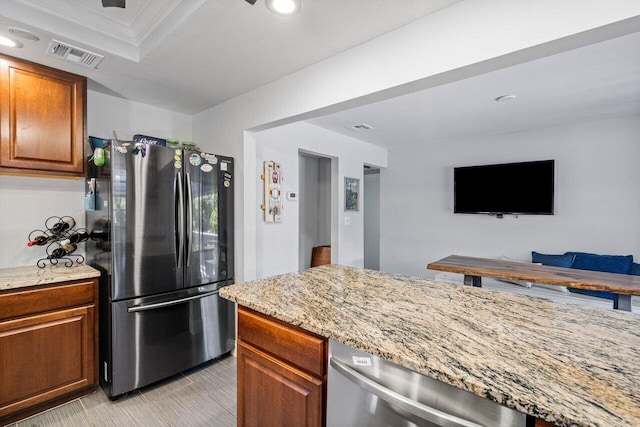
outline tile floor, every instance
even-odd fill
[[[97,392],[10,425],[10,427],[54,426],[58,427],[89,426],[193,426],[231,427],[236,425],[236,357],[229,356],[221,360],[208,363],[158,383],[130,393],[115,401],[110,401],[99,386]]]

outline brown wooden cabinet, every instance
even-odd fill
[[[240,306],[238,312],[238,426],[323,426],[325,421],[327,340],[314,334]]]
[[[86,78],[51,68],[7,56],[0,55],[0,173],[27,175],[45,175],[61,177],[83,177],[85,168],[84,148],[86,137]]]
[[[53,285],[24,288],[0,292],[0,425],[28,416],[95,390],[97,383],[97,279],[87,279]]]

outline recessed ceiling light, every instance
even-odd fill
[[[0,35],[0,45],[10,47],[19,48],[23,47],[23,44],[17,41],[7,37],[3,36]]]
[[[301,0],[265,0],[266,7],[272,12],[281,15],[292,15],[298,13],[301,7]]]
[[[34,34],[30,31],[19,28],[13,27],[8,28],[9,33],[18,38],[33,42],[40,41],[39,37]]]
[[[496,98],[495,97],[495,101],[500,102],[504,102],[512,100],[516,98],[516,95],[503,95]]]

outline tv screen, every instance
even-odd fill
[[[495,214],[519,214],[552,215],[554,210],[554,160],[464,167],[454,168],[454,213]]]

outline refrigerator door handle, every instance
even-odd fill
[[[183,208],[184,204],[183,199],[184,199],[183,192],[182,175],[177,172],[174,192],[175,194],[175,222],[176,250],[177,255],[176,266],[179,269],[183,262],[183,256],[184,244],[183,240],[184,226]]]
[[[193,224],[192,199],[192,195],[191,180],[190,173],[186,173],[185,181],[187,186],[187,223],[188,221],[186,236],[186,262],[187,268],[190,264],[191,255],[192,247],[192,240]]]
[[[194,300],[203,298],[218,294],[218,290],[216,291],[204,293],[192,296],[169,301],[145,305],[134,306],[127,308],[127,312],[131,313],[150,310],[180,304]]]

